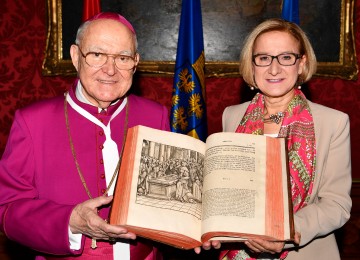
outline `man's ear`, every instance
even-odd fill
[[[138,53],[136,53],[135,56],[135,65],[133,69],[133,73],[135,73],[137,68],[137,66],[139,62],[140,58],[140,54]]]
[[[140,60],[140,54],[138,53],[136,53],[135,58],[135,62],[136,60],[135,66],[137,66]]]
[[[73,44],[72,44],[70,48],[70,54],[72,62],[72,63],[77,71],[78,71],[79,63],[79,47],[77,45]]]

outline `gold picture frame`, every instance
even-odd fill
[[[339,5],[338,28],[339,34],[327,42],[334,42],[336,49],[336,54],[331,61],[318,60],[318,68],[316,76],[338,78],[349,80],[354,80],[357,78],[358,68],[355,49],[354,30],[354,4],[355,0],[339,0]],[[76,71],[71,62],[70,58],[66,58],[64,54],[64,41],[65,37],[63,27],[63,17],[68,14],[63,8],[63,4],[68,4],[68,2],[61,0],[47,0],[48,21],[47,40],[46,44],[45,57],[42,68],[43,75],[48,76],[53,76],[58,75],[69,76],[76,75]],[[232,60],[210,60],[205,62],[206,74],[207,77],[236,77],[240,76],[238,70],[238,62],[236,57]],[[174,59],[170,60],[154,60],[146,58],[140,61],[137,71],[143,74],[153,76],[173,76],[175,62]],[[178,12],[181,5],[181,0],[172,2],[172,8],[176,7]],[[248,12],[256,10],[256,6],[251,6],[252,9],[241,8],[241,12]],[[72,13],[67,15],[80,19],[81,15]],[[206,19],[204,15],[204,5],[207,1],[203,0],[203,24]],[[72,3],[71,10],[75,9],[73,5],[78,5],[79,0]],[[75,27],[78,27],[81,21],[76,21]],[[143,46],[143,49],[149,49],[153,46]],[[220,48],[226,49],[229,46],[220,46]],[[206,31],[204,28],[204,39],[206,39]],[[172,39],[172,45],[178,44]],[[225,14],[219,13],[219,17]],[[74,32],[70,37],[74,38]],[[325,48],[329,44],[323,44]],[[138,4],[139,8],[143,5]],[[217,0],[211,2],[216,3]],[[262,1],[270,3],[270,1]],[[208,5],[205,9],[209,9]],[[327,12],[323,12],[325,16]],[[237,42],[233,44],[236,46]],[[275,0],[273,2],[280,1]]]

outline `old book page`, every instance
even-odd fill
[[[236,133],[218,133],[207,138],[204,180],[203,203],[202,234],[211,232],[214,239],[227,240],[235,240],[240,236],[247,238],[253,235],[268,236],[283,240],[290,238],[290,231],[288,214],[289,210],[289,204],[288,197],[282,195],[287,194],[288,187],[287,172],[287,161],[280,158],[286,158],[284,140],[252,135],[240,135]],[[273,173],[282,171],[284,175]],[[274,232],[272,225],[278,226]],[[224,236],[215,233],[222,233],[228,236]],[[269,154],[272,150],[275,154]],[[272,219],[272,215],[277,216]]]
[[[110,223],[125,224],[134,228],[138,234],[149,237],[149,232],[153,232],[152,236],[157,234],[159,229],[170,232],[172,236],[177,236],[177,240],[188,239],[194,244],[191,248],[201,244],[201,194],[196,197],[186,198],[186,193],[191,196],[194,184],[189,187],[190,178],[189,174],[191,165],[203,165],[205,149],[205,144],[200,140],[184,135],[157,130],[141,126],[134,129],[129,129],[130,137],[126,140],[132,140],[132,143],[126,143],[123,160],[116,189]],[[119,212],[120,216],[115,217],[114,211]],[[121,198],[116,197],[121,192]],[[168,234],[161,234],[162,238]],[[188,238],[180,238],[184,235]]]

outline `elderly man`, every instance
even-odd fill
[[[156,259],[161,258],[154,246],[148,241],[138,239],[134,241],[136,236],[122,227],[109,225],[107,221],[115,183],[127,129],[138,124],[165,130],[169,129],[167,109],[157,103],[132,95],[127,95],[139,60],[135,30],[124,17],[114,13],[100,13],[81,25],[76,36],[76,44],[72,45],[70,50],[72,62],[78,73],[78,78],[68,92],[61,96],[39,102],[17,111],[15,117],[5,152],[0,162],[0,229],[11,239],[39,252],[36,259],[64,259],[79,256],[75,259]]]

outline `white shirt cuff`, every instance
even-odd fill
[[[68,231],[69,241],[70,245],[70,249],[73,250],[79,250],[81,247],[82,234],[73,234],[71,231],[69,226]]]

